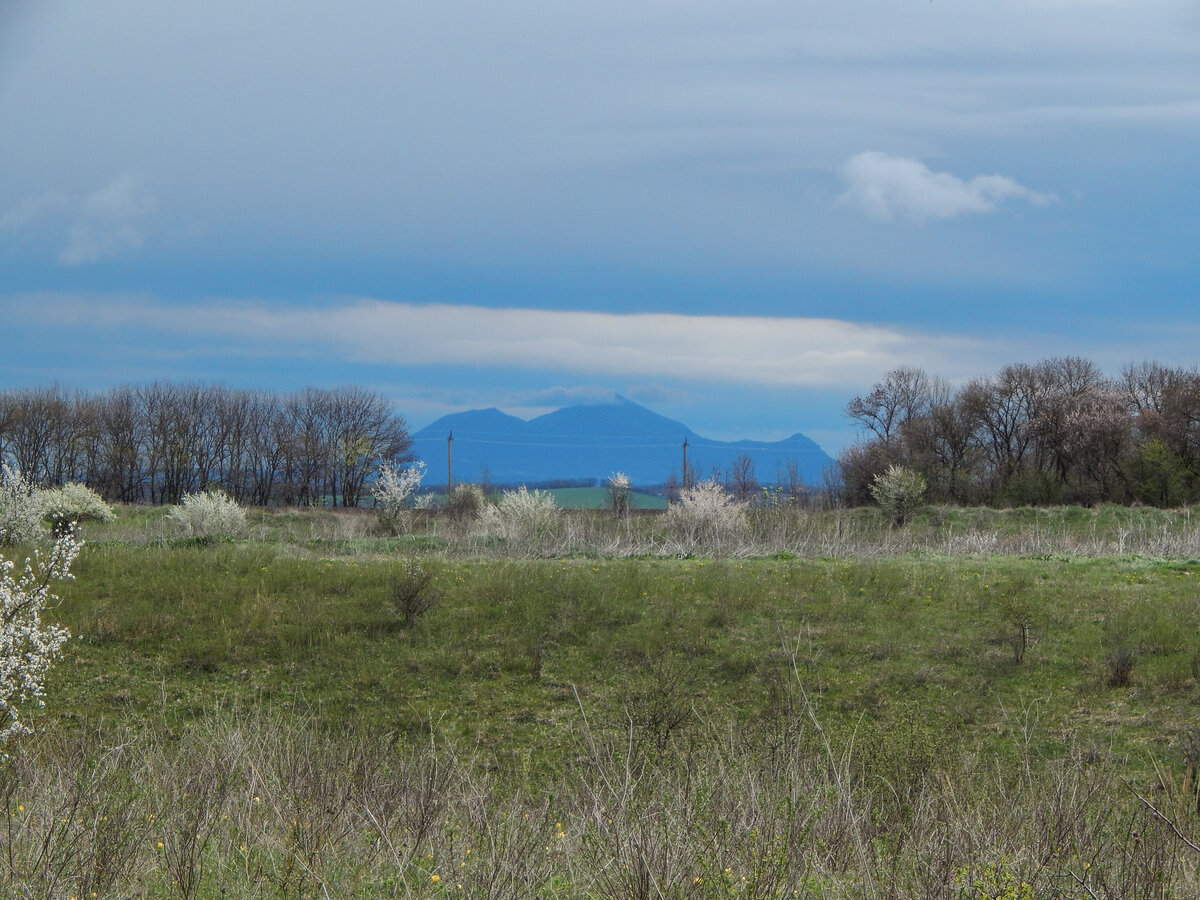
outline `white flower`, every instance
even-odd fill
[[[403,469],[393,463],[385,462],[380,465],[377,478],[372,492],[380,508],[380,520],[385,526],[398,533],[407,530],[407,511],[413,504],[413,495],[419,487],[426,471],[425,463],[417,462]]]
[[[35,491],[28,483],[20,472],[4,463],[0,468],[0,544],[12,544],[28,542],[44,536],[45,530],[42,524],[42,508]]]
[[[20,575],[14,575],[15,563],[0,556],[0,745],[7,744],[14,737],[31,731],[18,716],[21,705],[30,702],[40,707],[44,705],[44,678],[70,635],[66,628],[41,623],[42,612],[59,599],[49,591],[50,581],[70,579],[70,567],[81,547],[72,530],[68,529],[55,542],[46,559],[38,555],[26,560]]]
[[[165,517],[188,536],[222,535],[235,536],[242,533],[247,526],[245,511],[233,500],[217,489],[198,493],[184,494],[180,506],[173,507]]]

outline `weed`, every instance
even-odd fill
[[[418,562],[405,562],[398,571],[393,572],[389,583],[388,600],[394,611],[400,626],[405,629],[412,629],[437,603],[436,593],[432,588],[433,574]]]
[[[1111,649],[1106,657],[1107,675],[1106,681],[1108,685],[1116,687],[1127,686],[1132,682],[1132,675],[1137,659],[1137,652],[1133,647],[1126,645],[1121,645]]]

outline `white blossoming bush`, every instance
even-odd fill
[[[242,534],[247,526],[245,511],[232,499],[218,489],[195,493],[185,494],[180,505],[171,508],[165,519],[185,535],[194,537],[209,536],[236,536]]]
[[[517,490],[503,492],[495,504],[484,509],[479,519],[479,532],[485,536],[500,537],[511,543],[541,545],[558,538],[562,522],[561,512],[550,493],[538,490],[529,491],[524,485]]]
[[[18,470],[5,464],[0,467],[0,543],[8,545],[33,541],[46,535],[42,522],[43,512],[35,491]]]
[[[37,555],[27,560],[18,576],[13,562],[0,556],[0,746],[4,746],[17,736],[31,732],[20,716],[22,706],[31,702],[38,707],[44,706],[44,678],[70,635],[66,628],[42,623],[42,613],[59,600],[49,589],[51,581],[71,579],[70,567],[82,546],[69,527],[55,542],[47,558]]]
[[[629,476],[621,472],[614,472],[608,480],[608,497],[610,510],[618,517],[628,516],[633,507],[632,485]]]
[[[392,463],[384,462],[380,467],[372,493],[380,507],[379,520],[382,527],[393,534],[401,534],[407,532],[410,522],[410,509],[414,504],[414,495],[423,480],[426,470],[426,463],[418,462],[403,468]]]
[[[468,483],[462,483],[454,486],[449,498],[448,505],[449,512],[454,519],[463,523],[474,523],[479,517],[487,506],[487,498],[483,490],[479,485]]]
[[[55,533],[60,533],[72,523],[88,521],[108,522],[115,518],[115,511],[94,491],[81,483],[69,483],[60,488],[37,491],[36,498],[40,507],[42,518],[51,520]]]
[[[681,490],[679,502],[671,504],[665,515],[665,524],[669,535],[684,551],[705,550],[719,551],[727,549],[744,535],[747,525],[745,512],[747,507],[731,496],[719,482],[709,480]]]
[[[872,495],[890,521],[897,526],[903,525],[912,513],[923,501],[927,488],[927,482],[920,473],[903,466],[892,465],[884,472],[876,475],[869,489]]]

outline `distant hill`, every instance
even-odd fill
[[[627,474],[635,485],[661,485],[673,472],[678,476],[682,463],[682,443],[687,440],[689,465],[699,478],[707,478],[714,470],[724,475],[737,457],[744,454],[754,462],[756,478],[762,485],[779,482],[790,461],[795,461],[805,485],[821,485],[824,471],[835,463],[814,441],[799,433],[778,442],[741,441],[725,442],[704,438],[680,422],[669,419],[617,394],[611,401],[566,407],[527,421],[492,408],[446,415],[413,435],[413,452],[429,466],[424,483],[431,487],[447,479],[447,436],[452,432],[454,481],[480,481],[485,468],[490,484],[546,483],[551,481],[597,483],[618,470]]]

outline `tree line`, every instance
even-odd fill
[[[0,460],[19,470],[29,482],[46,488],[81,481],[111,502],[177,504],[185,494],[217,487],[244,505],[358,505],[366,492],[368,479],[382,461],[407,462],[411,443],[405,421],[384,397],[361,388],[306,389],[290,394],[232,389],[218,384],[157,383],[116,387],[96,394],[56,386],[0,391]]]
[[[935,502],[988,505],[1134,503],[1169,506],[1200,500],[1200,370],[1145,362],[1125,366],[1117,377],[1106,377],[1093,362],[1079,357],[1058,357],[1032,364],[1016,363],[957,387],[916,367],[900,367],[887,374],[869,393],[851,399],[845,414],[863,428],[863,440],[842,452],[839,460],[847,502],[868,503],[873,479],[893,464],[920,471],[928,483],[928,498]]]

